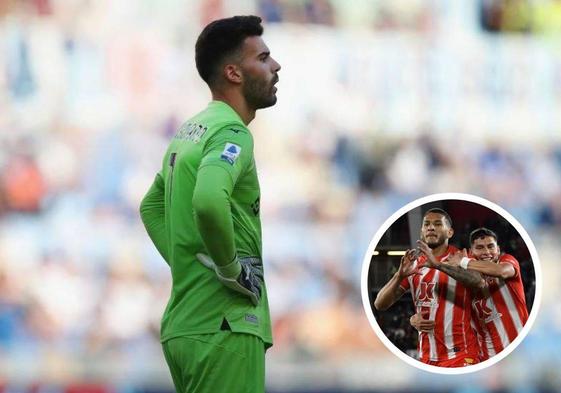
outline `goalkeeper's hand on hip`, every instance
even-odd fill
[[[263,271],[260,257],[235,257],[233,261],[227,265],[221,266],[216,265],[212,259],[207,255],[199,253],[195,256],[206,267],[215,271],[216,275],[223,285],[250,298],[255,307],[258,303],[261,295],[261,288],[263,280]]]

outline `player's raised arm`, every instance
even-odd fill
[[[158,173],[152,185],[141,202],[140,209],[140,215],[148,234],[155,246],[166,262],[169,264],[168,249],[168,239],[165,224],[165,210],[164,187],[164,183],[161,174]]]
[[[419,241],[417,243],[421,252],[427,256],[428,260],[427,266],[440,270],[456,280],[469,287],[475,289],[482,289],[486,284],[480,273],[473,271],[468,271],[459,267],[436,261],[430,248],[425,242]],[[458,252],[457,254],[468,257],[465,249],[462,253]]]
[[[511,278],[516,276],[516,271],[512,264],[501,262],[498,263],[484,260],[478,260],[473,258],[469,258],[458,253],[452,256],[447,260],[447,264],[454,267],[467,269],[469,271],[475,271],[486,275],[503,279]]]
[[[441,271],[460,282],[469,287],[473,289],[482,289],[487,285],[485,281],[479,272],[471,271],[466,270],[458,266],[452,266],[445,263],[442,263],[435,267]],[[463,254],[459,252],[455,254],[466,255],[464,250]]]
[[[511,256],[507,256],[504,260],[500,257],[500,249],[497,243],[497,237],[494,232],[486,228],[478,228],[470,234],[471,253],[474,258],[467,258],[467,255],[455,255],[449,259],[447,263],[453,266],[460,267],[469,271],[475,271],[486,275],[503,279],[507,279],[515,277],[519,268],[519,263]]]
[[[445,264],[441,264],[436,268],[453,278],[467,286],[473,289],[480,289],[486,287],[486,282],[482,277],[480,273],[473,271],[468,271],[458,267],[450,266]]]
[[[406,254],[401,259],[400,265],[398,270],[379,292],[374,302],[374,307],[378,310],[382,311],[387,309],[392,305],[405,293],[405,289],[401,285],[403,279],[417,272],[417,268],[415,262],[414,250],[407,250]]]

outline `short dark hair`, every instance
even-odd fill
[[[430,209],[424,213],[423,218],[423,219],[430,213],[436,213],[441,215],[445,217],[446,221],[447,220],[450,227],[453,225],[452,220],[448,213],[444,210],[440,208],[432,208]]]
[[[494,238],[496,242],[498,242],[498,238],[497,234],[493,231],[489,229],[484,227],[480,227],[472,231],[469,238],[470,240],[470,247],[472,246],[474,241],[478,239],[481,239],[487,237],[492,237]]]
[[[195,48],[195,61],[198,72],[202,79],[210,86],[214,83],[214,79],[218,70],[218,66],[228,57],[240,49],[245,39],[252,36],[261,36],[263,32],[262,21],[260,17],[251,15],[249,16],[237,16],[213,21],[206,26],[198,37]]]

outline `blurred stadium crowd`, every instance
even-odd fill
[[[561,58],[558,43],[548,38],[561,28],[560,1],[353,1],[353,8],[342,0],[164,0],[89,1],[85,0],[0,0],[0,377],[6,389],[61,387],[77,381],[100,383],[109,390],[170,391],[171,384],[158,341],[159,320],[169,294],[169,271],[143,231],[137,212],[140,199],[155,175],[168,140],[183,120],[202,108],[210,98],[195,71],[193,57],[195,37],[209,20],[234,14],[257,13],[267,21],[265,39],[281,66],[278,106],[259,113],[251,128],[255,133],[257,163],[261,177],[265,267],[273,316],[275,345],[268,355],[268,385],[272,391],[350,391],[358,389],[406,389],[415,375],[417,390],[431,387],[434,380],[396,361],[374,335],[364,315],[360,297],[360,271],[364,253],[375,231],[394,211],[415,198],[436,192],[469,192],[495,201],[520,220],[536,242],[546,274],[542,315],[533,332],[515,354],[471,385],[474,390],[461,390],[452,380],[442,379],[443,390],[488,392],[513,386],[551,388],[560,384],[561,311],[557,281],[561,276],[556,255],[561,229]],[[491,35],[485,17],[491,8],[512,16],[524,11],[504,11],[524,3],[536,8],[550,6],[544,35]],[[501,25],[509,18],[494,19],[494,31],[513,31]],[[386,371],[401,366],[398,374]]]

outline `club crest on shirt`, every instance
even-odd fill
[[[241,147],[235,144],[231,143],[226,143],[225,147],[222,153],[221,154],[220,159],[225,161],[232,165],[234,165],[235,162],[239,156],[241,152]]]

